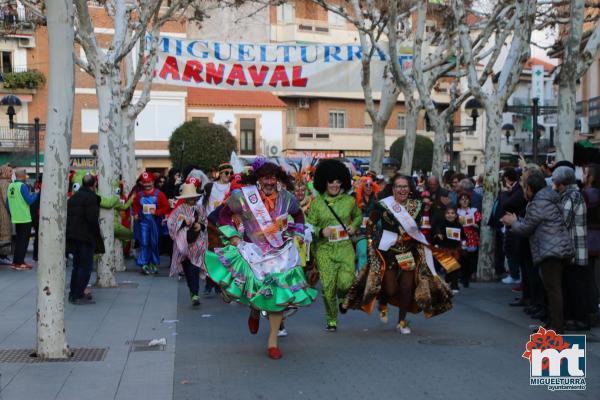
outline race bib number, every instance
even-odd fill
[[[447,227],[446,230],[446,237],[449,239],[453,240],[460,241],[460,229]]]
[[[426,229],[430,229],[431,227],[430,223],[429,216],[423,216],[422,218],[422,222],[421,227]]]
[[[407,253],[402,253],[395,256],[396,260],[398,263],[399,267],[403,270],[410,271],[415,270],[416,266],[416,264],[413,256],[411,252],[405,252]]]
[[[143,207],[143,214],[150,215],[154,215],[156,210],[156,205],[154,204],[144,204]]]
[[[284,231],[288,229],[288,214],[285,214],[278,217],[277,217],[276,221],[279,231]]]
[[[348,234],[344,228],[340,225],[330,226],[331,232],[329,238],[329,242],[337,242],[346,240],[350,240]]]

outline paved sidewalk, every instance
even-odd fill
[[[0,363],[0,400],[42,400],[49,399],[72,400],[90,399],[147,400],[172,400],[176,325],[164,323],[160,320],[175,320],[177,315],[177,280],[164,277],[142,276],[131,263],[132,272],[118,273],[118,282],[129,281],[139,283],[138,288],[93,289],[94,305],[76,306],[66,303],[65,312],[67,339],[70,347],[108,347],[108,352],[103,362],[69,362],[26,364]],[[6,266],[0,266],[0,349],[35,348],[35,335],[36,267],[31,271],[14,271]],[[164,351],[129,352],[127,341],[165,337],[168,345]],[[163,267],[161,274],[167,274],[167,267]],[[71,270],[67,268],[67,282]]]

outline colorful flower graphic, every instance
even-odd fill
[[[547,330],[543,327],[539,327],[538,332],[530,336],[530,340],[526,344],[526,350],[522,355],[522,357],[528,359],[531,364],[532,350],[537,349],[543,350],[548,349],[555,349],[559,352],[570,347],[570,343],[564,341],[562,336],[558,334],[553,330]],[[549,360],[545,357],[542,361],[542,370],[547,370],[549,366]],[[563,362],[564,358],[560,361]]]

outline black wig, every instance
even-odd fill
[[[327,183],[336,180],[341,180],[341,188],[346,192],[351,189],[351,177],[350,172],[346,166],[340,161],[336,159],[325,159],[320,161],[317,165],[314,177],[314,188],[321,194],[325,193],[327,188]]]
[[[289,190],[289,188],[293,186],[291,182],[290,178],[280,166],[270,162],[264,162],[257,168],[248,174],[242,176],[242,183],[247,184],[255,185],[260,178],[267,176],[274,176],[277,180],[283,184],[285,188]]]

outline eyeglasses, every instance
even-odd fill
[[[222,171],[221,173],[226,176],[228,176],[232,174],[232,171]]]

